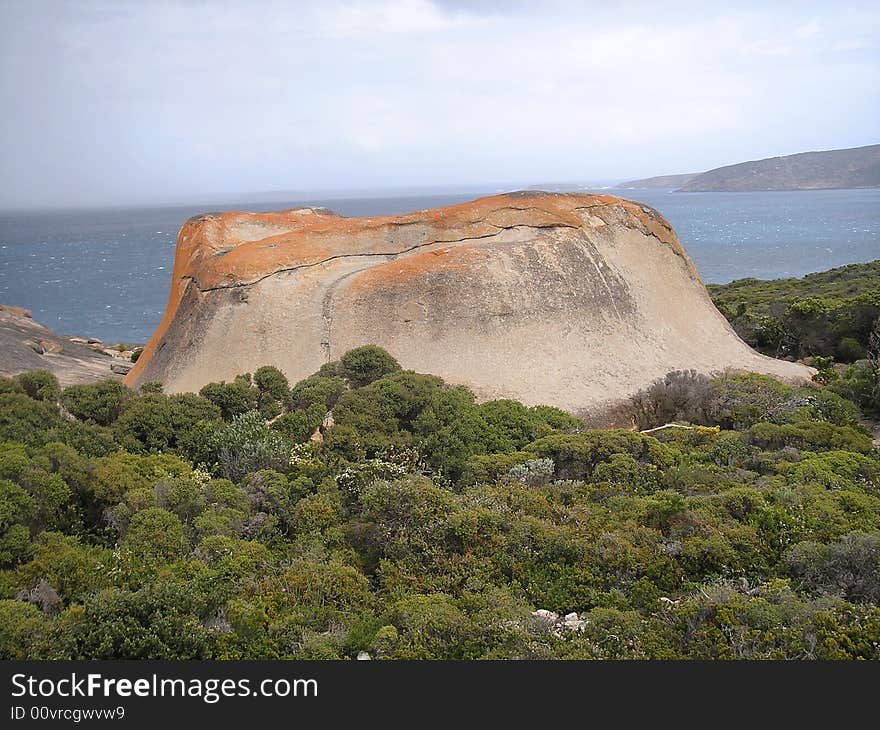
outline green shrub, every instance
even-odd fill
[[[854,362],[863,358],[867,355],[865,346],[857,339],[853,337],[844,337],[839,342],[836,349],[836,357],[843,362]]]
[[[627,454],[640,464],[649,463],[663,468],[671,463],[671,456],[667,448],[655,439],[638,433],[620,430],[588,431],[576,434],[554,434],[538,440],[529,445],[525,450],[541,457],[552,459],[556,466],[556,477],[560,479],[572,479],[587,480],[591,478],[594,470],[601,462],[610,460],[614,454]]]
[[[191,394],[179,394],[168,396],[157,394],[149,394],[129,399],[125,402],[121,413],[114,425],[114,429],[121,444],[131,451],[146,453],[179,449],[185,452],[198,453],[205,435],[199,428],[199,424],[214,424],[220,421],[221,409],[208,399]]]
[[[253,376],[253,382],[261,394],[268,396],[274,400],[280,402],[286,402],[289,396],[289,384],[287,378],[281,371],[274,367],[270,366],[263,366],[256,370]]]
[[[23,390],[28,396],[37,400],[47,401],[53,403],[58,401],[61,391],[58,381],[55,375],[45,370],[39,370],[18,374],[15,378]]]
[[[28,557],[32,549],[30,531],[27,526],[31,524],[36,508],[33,498],[24,488],[7,479],[0,479],[0,567],[10,566],[21,562]]]
[[[372,345],[368,345],[351,350],[345,353],[339,361],[340,365],[339,373],[350,382],[353,387],[363,387],[384,376],[401,370],[399,363],[383,349]]]
[[[787,447],[809,450],[838,450],[842,449],[859,453],[870,453],[873,448],[871,437],[865,432],[849,426],[838,426],[824,422],[809,421],[783,424],[765,423],[757,423],[748,430],[752,442],[763,449],[780,449]]]
[[[786,564],[793,577],[800,579],[809,590],[834,595],[840,595],[854,602],[880,602],[880,532],[867,533],[853,532],[843,537],[840,541],[827,545],[811,542],[800,543],[789,550],[785,557]]]
[[[305,379],[296,384],[291,391],[291,407],[298,410],[308,409],[314,406],[321,406],[325,412],[333,407],[340,396],[346,388],[345,380],[340,377],[324,377],[315,375]]]
[[[39,445],[46,442],[46,430],[63,427],[64,423],[55,404],[45,400],[35,400],[22,393],[0,393],[0,441],[17,441],[27,444]]]
[[[0,394],[15,393],[24,393],[24,389],[15,377],[0,377]]]
[[[235,417],[226,427],[216,432],[214,446],[223,475],[234,482],[239,480],[249,473],[264,469],[285,470],[290,462],[290,444],[280,433],[269,429],[259,412],[251,411]]]
[[[202,388],[199,394],[218,407],[224,420],[228,421],[237,416],[252,410],[257,410],[259,403],[259,390],[252,385],[250,374],[238,376],[230,383],[209,383]]]
[[[829,387],[835,393],[853,402],[865,410],[876,414],[880,413],[880,363],[875,360],[860,360],[848,367]]]
[[[129,550],[139,558],[150,563],[163,563],[171,561],[183,555],[188,548],[183,525],[176,515],[163,509],[152,507],[140,511],[133,515],[122,543]]]
[[[17,600],[0,600],[0,660],[24,660],[33,658],[35,654],[34,647],[38,639],[46,630],[46,621],[40,611],[34,604]]]
[[[210,632],[204,625],[208,617],[201,614],[204,609],[204,600],[185,582],[152,583],[137,590],[111,587],[90,596],[83,604],[69,608],[57,618],[55,624],[39,644],[37,655],[45,659],[203,659],[207,657]]]
[[[112,380],[105,380],[94,384],[69,386],[62,392],[61,401],[65,409],[78,419],[84,421],[91,421],[102,426],[110,426],[119,416],[125,402],[134,395],[132,391],[120,382]]]

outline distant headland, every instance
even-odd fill
[[[861,147],[826,151],[807,152],[746,162],[720,167],[704,172],[660,176],[624,182],[616,187],[625,189],[644,189],[649,188],[674,189],[678,192],[731,192],[836,189],[880,187],[880,144]]]

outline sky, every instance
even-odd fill
[[[709,169],[746,160],[813,150],[880,143],[880,2],[612,2],[384,0],[251,1],[145,0],[0,1],[0,208],[102,206],[221,199],[270,191],[332,191],[453,188],[619,180]]]

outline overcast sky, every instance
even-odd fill
[[[323,190],[592,181],[702,170],[739,161],[810,150],[880,143],[880,3],[804,2],[481,2],[415,0],[246,2],[89,0],[62,2],[0,0],[0,207],[100,205],[220,199],[268,190]]]

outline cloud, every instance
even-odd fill
[[[801,39],[807,39],[812,37],[819,33],[821,29],[820,24],[814,21],[811,21],[795,28],[793,33],[796,38]]]
[[[848,5],[746,3],[727,10],[696,3],[432,2],[428,0],[207,2],[190,0],[135,3],[96,1],[75,3],[8,2],[0,4],[0,118],[0,205],[142,202],[239,194],[254,190],[351,188],[605,179],[697,170],[757,157],[876,142],[880,131],[877,31],[880,12],[868,3]]]
[[[469,13],[464,9],[454,10],[445,9],[426,0],[385,0],[380,2],[368,3],[361,2],[321,3],[311,9],[316,21],[315,33],[328,38],[350,38],[371,37],[398,34],[415,34],[451,31],[484,24],[488,19]]]

